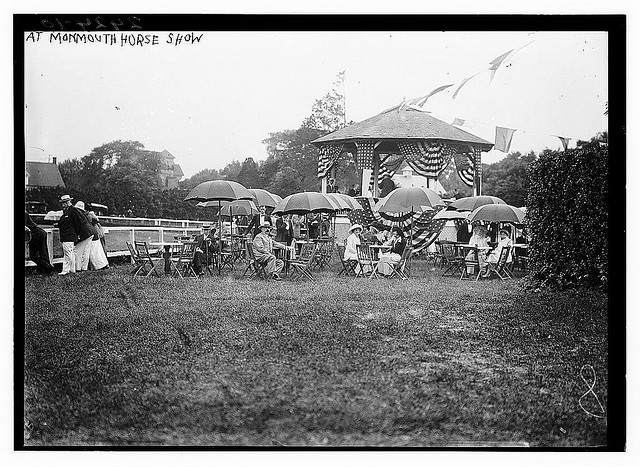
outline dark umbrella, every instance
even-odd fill
[[[363,208],[361,204],[354,198],[348,195],[340,193],[333,193],[332,195],[338,198],[342,199],[350,205],[352,210],[362,210]]]
[[[290,195],[284,198],[275,208],[273,213],[305,215],[312,213],[333,213],[341,208],[324,194],[316,192],[303,192]],[[307,224],[307,233],[309,231]],[[305,217],[305,222],[307,221]]]
[[[411,212],[411,241],[413,241],[413,213],[433,210],[435,206],[444,206],[444,202],[436,192],[428,188],[418,187],[403,187],[395,189],[376,203],[373,209],[379,212],[396,213]]]
[[[254,195],[254,201],[257,206],[274,207],[283,199],[280,196],[263,189],[249,189],[248,191]]]
[[[477,196],[460,198],[449,205],[449,209],[455,209],[459,211],[473,211],[479,207],[484,205],[493,204],[506,204],[503,200],[497,197],[491,196],[487,196],[483,195],[481,196]]]
[[[254,196],[242,185],[236,182],[224,180],[214,180],[201,183],[192,189],[183,201],[195,200],[200,202],[213,201],[217,201],[219,210],[221,210],[223,201],[248,200],[253,200]],[[219,228],[218,232],[219,238],[218,261],[218,271],[221,275],[222,230],[222,217],[219,213],[218,217],[219,223]]]

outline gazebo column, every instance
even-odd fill
[[[480,196],[482,193],[482,155],[481,157],[482,152],[480,150],[476,150],[474,156],[475,156],[474,163],[474,171],[473,196]]]
[[[326,194],[327,192],[328,177],[326,176],[321,178],[321,193]]]
[[[379,176],[380,162],[379,153],[374,150],[373,161],[373,197],[377,198],[379,197],[378,174]],[[368,179],[366,182],[368,186]],[[364,184],[360,186],[365,186]],[[362,187],[361,190],[362,193]]]

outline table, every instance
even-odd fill
[[[373,250],[373,255],[375,260],[379,260],[380,254],[385,251],[387,251],[391,249],[391,245],[382,245],[372,244],[374,245],[369,245],[369,248]]]
[[[183,245],[179,242],[150,242],[149,245],[154,246],[160,247],[164,247],[165,252],[163,256],[164,257],[165,265],[164,270],[165,268],[165,274],[171,274],[171,247]]]

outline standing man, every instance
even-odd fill
[[[248,226],[246,231],[247,233],[251,232],[252,227],[254,229],[253,236],[257,235],[261,232],[260,227],[266,222],[271,224],[271,217],[266,215],[266,206],[259,206],[259,214],[255,215]]]
[[[327,193],[333,193],[337,192],[337,187],[336,187],[334,178],[329,178],[327,186]]]
[[[267,222],[260,225],[261,232],[253,239],[253,248],[256,259],[260,264],[264,265],[264,267],[267,278],[275,280],[280,280],[279,274],[282,270],[284,266],[284,262],[281,260],[276,258],[273,252],[273,247],[284,249],[290,248],[283,244],[275,241],[270,236],[271,224]]]
[[[63,210],[63,214],[58,222],[58,226],[63,250],[63,267],[62,272],[58,275],[67,275],[81,269],[81,265],[77,263],[76,257],[81,258],[83,254],[91,244],[93,236],[88,228],[84,227],[87,221],[84,215],[80,213],[78,209],[72,206],[72,199],[69,195],[65,194],[59,200]]]
[[[47,234],[42,228],[38,227],[27,212],[25,210],[25,227],[29,230],[31,238],[29,242],[29,253],[30,259],[36,263],[38,271],[45,274],[49,274],[54,271],[54,267],[51,265],[47,245]]]

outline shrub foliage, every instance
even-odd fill
[[[551,286],[563,288],[577,286],[606,288],[608,279],[608,146],[595,140],[578,148],[564,152],[546,151],[530,166],[530,186],[527,203],[527,224],[531,233],[530,262],[533,278]]]

